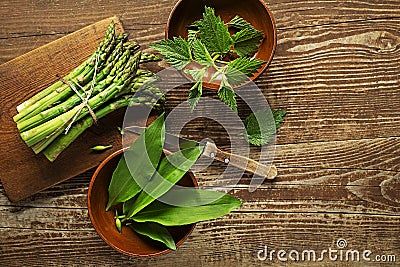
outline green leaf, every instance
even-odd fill
[[[163,40],[159,42],[151,44],[150,47],[156,50],[163,55],[166,61],[172,66],[178,69],[182,69],[183,68],[192,61],[192,57],[191,53],[190,46],[187,40],[185,40],[180,37],[174,37],[173,40]]]
[[[250,28],[256,29],[250,23],[243,18],[237,15],[227,23],[229,24],[229,25],[234,27],[240,30],[247,29],[245,28],[252,29]]]
[[[251,24],[241,17],[237,15],[228,23],[228,24],[234,27],[235,27],[240,30],[247,28],[251,28],[252,27],[254,28]]]
[[[249,77],[259,69],[265,62],[261,60],[257,59],[242,58],[238,58],[228,63],[227,68],[225,72],[225,75],[228,81],[228,83],[234,86],[238,86],[244,83],[245,82],[250,80]]]
[[[203,69],[185,70],[185,73],[192,77],[195,82],[195,83],[190,90],[188,99],[191,110],[192,111],[194,110],[199,100],[202,95],[202,83],[203,77],[206,71],[206,68],[201,68]]]
[[[153,175],[160,159],[165,136],[164,113],[159,118],[152,123],[137,139],[125,153],[121,158],[114,172],[108,189],[109,197],[106,209],[107,211],[112,206],[130,199],[142,190],[141,185],[145,184]]]
[[[256,29],[248,22],[239,16],[235,16],[228,24],[232,26],[240,30],[240,31],[233,35],[232,38],[234,41],[234,51],[241,57],[248,56],[252,54],[257,48],[263,38],[263,32]]]
[[[193,111],[198,103],[202,94],[202,81],[199,81],[194,84],[190,90],[189,93],[188,101],[190,106],[191,111]]]
[[[160,162],[158,170],[154,175],[135,201],[132,206],[133,207],[127,214],[127,218],[130,218],[158,198],[163,195],[175,185],[185,174],[196,161],[202,152],[203,148],[199,146],[186,149],[177,152],[166,157]]]
[[[203,21],[204,20],[200,19],[196,21],[195,21],[187,26],[187,28],[191,29],[195,28],[193,29],[197,29],[202,25]]]
[[[224,75],[221,80],[220,88],[218,91],[219,98],[234,111],[237,112],[237,108],[236,97],[235,93],[231,86],[228,82],[226,77]]]
[[[228,52],[233,44],[233,41],[227,27],[221,19],[220,17],[215,15],[214,9],[209,7],[205,7],[205,11],[203,14],[203,19],[201,23],[199,23],[199,33],[201,40],[204,44],[210,53],[224,53]]]
[[[188,32],[188,41],[191,48],[193,46],[193,42],[196,40],[197,40],[197,36],[199,32],[200,31],[196,30],[189,29]]]
[[[204,66],[209,67],[214,65],[214,62],[210,54],[204,45],[200,40],[196,39],[194,39],[192,45],[194,57],[195,61],[199,63]]]
[[[184,72],[188,75],[192,77],[195,82],[199,82],[202,81],[204,75],[206,71],[206,68],[202,68],[200,69],[185,69]]]
[[[218,192],[205,190],[196,190],[196,194],[192,193],[186,193],[185,190],[173,190],[173,199],[179,199],[182,206],[171,206],[157,201],[147,207],[133,217],[133,220],[140,222],[155,222],[167,226],[176,226],[185,225],[207,220],[215,219],[225,215],[242,205],[241,201],[229,195]],[[207,203],[207,200],[214,200],[215,198],[216,200],[208,204],[193,206],[189,206],[186,204],[195,204],[195,200],[199,203]]]
[[[267,110],[260,110],[256,112],[251,114],[245,119],[246,133],[246,137],[249,143],[259,146],[269,143],[274,137],[277,129],[280,127],[283,122],[286,111],[284,110],[277,110],[271,109],[272,114],[274,121],[274,123],[271,122],[271,119]]]
[[[229,68],[232,68],[237,70],[248,76],[250,76],[255,73],[257,69],[261,68],[264,63],[266,63],[265,61],[257,59],[253,59],[247,58],[243,57],[245,58],[238,58],[228,63]]]
[[[174,241],[171,235],[165,227],[157,223],[132,223],[128,225],[130,226],[129,227],[139,234],[142,235],[146,236],[154,240],[164,243],[169,249],[176,250],[176,246]]]
[[[241,57],[250,56],[253,52],[257,50],[261,40],[263,36],[262,32],[255,29],[252,29],[246,28],[241,30],[232,36],[232,38],[234,41],[234,51]]]
[[[271,109],[274,118],[276,130],[278,130],[281,126],[283,123],[285,115],[286,117],[287,112],[286,110],[280,109]]]

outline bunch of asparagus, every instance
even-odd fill
[[[23,140],[37,154],[41,152],[51,161],[55,160],[60,153],[97,120],[118,109],[127,106],[146,105],[152,107],[158,107],[164,99],[159,89],[150,84],[156,79],[156,75],[147,70],[139,69],[139,64],[159,60],[157,56],[138,51],[139,45],[135,42],[128,42],[126,34],[116,34],[113,21],[107,29],[105,37],[95,52],[83,63],[62,79],[37,94],[17,107],[18,113],[14,118]],[[140,94],[136,93],[140,89]]]

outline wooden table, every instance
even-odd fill
[[[115,252],[102,241],[91,225],[86,206],[87,187],[93,170],[85,173],[18,203],[10,203],[0,186],[0,266],[33,266],[68,265],[120,266],[129,264],[135,266],[262,266],[271,263],[270,258],[260,262],[256,254],[263,256],[263,249],[288,252],[295,250],[301,252],[315,250],[318,257],[323,249],[338,249],[337,241],[342,238],[348,242],[344,250],[371,251],[370,259],[392,260],[391,255],[397,256],[397,263],[386,263],[382,265],[393,266],[400,264],[400,63],[400,1],[315,1],[298,1],[278,0],[267,2],[275,17],[278,30],[278,47],[272,64],[257,82],[272,107],[286,109],[288,113],[283,127],[279,130],[275,160],[280,176],[273,182],[265,182],[254,194],[247,191],[248,179],[243,179],[231,193],[246,202],[240,209],[220,219],[199,224],[189,239],[176,252],[153,259],[134,259]],[[127,32],[141,43],[146,44],[163,38],[165,23],[175,0],[127,1],[31,1],[0,1],[0,64],[92,23],[113,15],[120,17]],[[330,260],[326,254],[323,262],[302,261],[299,265],[328,266],[356,266],[377,265],[377,262],[351,262]],[[223,169],[223,165],[216,164],[196,177],[204,184],[218,176]],[[272,260],[277,266],[282,265],[275,252]]]

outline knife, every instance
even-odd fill
[[[267,166],[249,158],[238,155],[225,152],[219,149],[214,143],[206,141],[204,142],[199,142],[180,137],[169,133],[165,133],[165,143],[183,149],[196,146],[204,146],[203,155],[227,164],[229,163],[236,167],[242,169],[259,176],[269,179],[274,179],[277,175],[277,169],[275,165]],[[124,130],[138,134],[140,134],[147,128],[139,126],[131,126],[129,127],[125,127]]]

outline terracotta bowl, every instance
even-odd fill
[[[119,233],[115,226],[115,221],[114,217],[115,213],[113,209],[107,212],[105,210],[108,199],[108,187],[111,180],[112,174],[116,167],[121,157],[124,150],[119,150],[111,155],[100,164],[93,176],[90,183],[88,193],[88,209],[90,218],[95,229],[99,235],[109,246],[118,251],[129,256],[138,257],[153,257],[171,252],[172,250],[166,248],[164,244],[154,241],[149,238],[139,235],[127,226],[123,226],[122,233]],[[185,241],[194,229],[195,224],[176,227],[167,227],[175,242],[177,248]],[[178,184],[187,187],[198,187],[197,181],[192,173],[188,172]]]
[[[178,37],[187,38],[188,33],[186,27],[195,21],[202,18],[205,5],[214,8],[216,15],[221,17],[224,22],[228,22],[237,15],[240,16],[250,23],[257,29],[263,31],[265,37],[254,56],[267,62],[249,79],[253,80],[259,77],[267,68],[271,62],[275,52],[277,39],[276,34],[276,27],[272,13],[266,5],[263,0],[183,0],[179,0],[171,12],[166,26],[165,37],[169,39],[175,36]],[[205,83],[204,87],[218,89],[218,82],[215,84]]]

